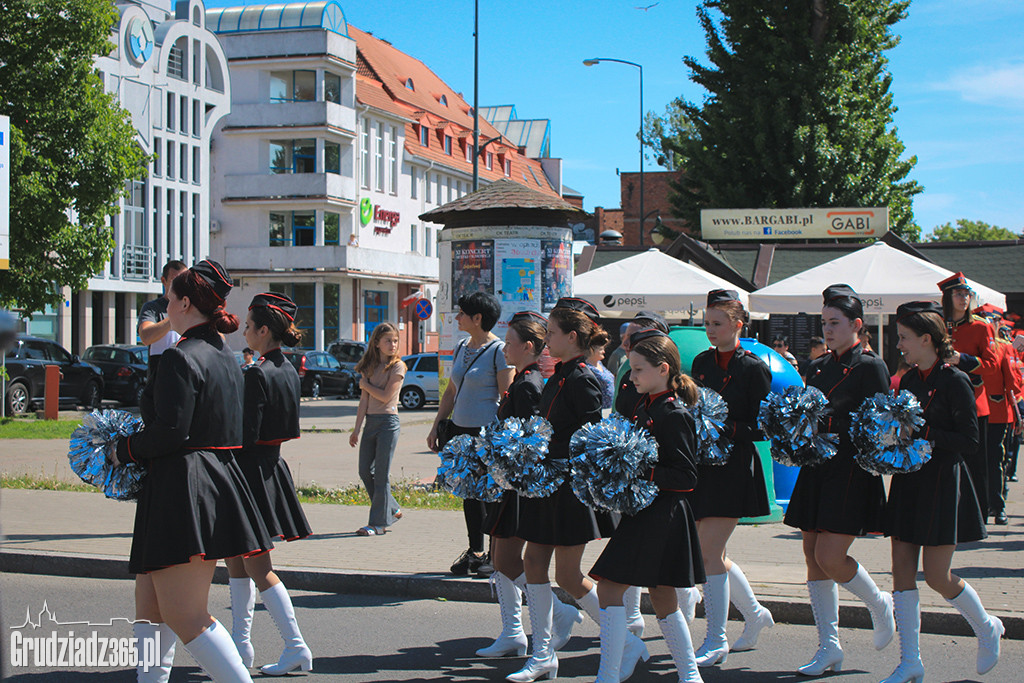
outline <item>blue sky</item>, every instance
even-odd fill
[[[663,0],[646,11],[635,8],[651,4],[651,0],[605,0],[509,3],[498,0],[480,0],[480,105],[515,104],[520,118],[549,118],[552,123],[552,155],[564,159],[563,182],[584,194],[586,209],[620,205],[617,170],[636,171],[639,164],[639,144],[635,136],[639,124],[638,71],[632,66],[608,63],[586,68],[584,58],[607,57],[639,62],[644,68],[644,107],[659,113],[676,96],[699,102],[704,92],[689,81],[682,56],[703,57],[705,42],[696,18],[694,0]],[[911,4],[908,18],[895,27],[903,42],[888,54],[896,106],[895,122],[908,153],[919,158],[911,176],[926,188],[915,200],[915,217],[926,233],[933,227],[960,218],[980,220],[1021,232],[1024,228],[1024,2],[1019,0],[917,0]],[[348,21],[423,61],[472,104],[473,70],[473,0],[443,0],[427,3],[392,0],[340,1]],[[208,0],[208,7],[263,3]],[[661,170],[651,160],[645,170]]]

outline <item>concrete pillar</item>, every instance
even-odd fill
[[[116,334],[116,292],[103,292],[102,296],[103,302],[101,337],[100,343],[108,344],[117,343]]]
[[[81,356],[87,348],[93,344],[93,317],[94,313],[92,305],[92,292],[88,290],[79,291],[78,302],[78,311],[75,312],[80,333],[79,338],[78,348],[71,351]]]
[[[315,304],[314,325],[314,348],[317,350],[324,350],[324,283],[322,279],[317,279],[314,284],[315,288],[315,293],[314,300]]]
[[[136,302],[137,296],[133,293],[124,293],[125,299],[124,316],[125,320],[124,327],[124,339],[120,340],[120,343],[129,344],[137,344],[137,334],[136,329],[138,318],[138,312],[136,309]]]
[[[57,307],[57,318],[56,322],[57,334],[56,342],[66,349],[71,349],[72,335],[72,328],[74,316],[70,303],[72,294],[71,288],[66,286],[61,288],[62,301]],[[76,352],[72,349],[72,353]]]

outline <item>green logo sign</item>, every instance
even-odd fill
[[[360,203],[360,218],[362,226],[370,223],[373,217],[373,205],[369,197],[362,199]]]

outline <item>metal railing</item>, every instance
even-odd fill
[[[133,245],[124,245],[122,252],[123,279],[133,281],[150,281],[153,271],[153,249],[147,246]]]

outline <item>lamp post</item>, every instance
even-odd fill
[[[614,62],[629,65],[638,68],[639,72],[639,86],[640,120],[639,136],[640,146],[640,164],[639,168],[640,184],[640,211],[639,242],[642,247],[644,243],[644,152],[643,135],[642,131],[644,114],[643,101],[643,66],[637,63],[625,60],[610,58],[593,58],[583,60],[584,66],[592,66],[604,62]]]

